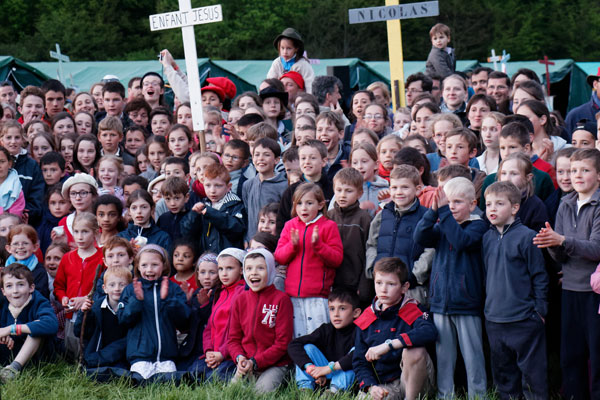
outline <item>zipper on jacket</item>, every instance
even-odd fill
[[[158,305],[156,289],[157,284],[155,282],[153,289],[154,303],[155,323],[157,332],[158,346],[157,358],[157,362],[160,362],[160,356],[162,349],[161,337],[159,321],[158,310]]]
[[[306,234],[308,227],[306,224],[303,236],[303,247],[301,259],[301,267],[299,284],[298,289],[298,297],[300,297],[302,279],[303,271],[303,262],[305,254],[306,240]]]

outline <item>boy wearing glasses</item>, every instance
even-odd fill
[[[241,198],[242,194],[242,189],[244,182],[256,176],[256,169],[249,163],[250,155],[250,149],[247,143],[239,139],[233,139],[225,144],[222,156],[221,156],[223,164],[230,174],[231,191]]]

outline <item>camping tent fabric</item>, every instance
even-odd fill
[[[339,66],[349,68],[350,76],[350,86],[354,89],[365,89],[371,83],[377,81],[383,81],[389,84],[389,79],[379,71],[371,67],[368,63],[356,58],[346,58],[342,59],[320,59],[310,60],[311,64],[316,76],[327,75],[327,67]],[[273,60],[238,60],[234,61],[224,60],[213,60],[214,63],[232,72],[259,87],[260,83],[265,79]]]
[[[404,61],[404,74],[405,78],[412,74],[420,72],[425,73],[426,65],[426,61]],[[389,83],[390,79],[389,61],[370,61],[369,62],[365,62],[368,66],[386,78],[386,82]],[[459,71],[467,72],[472,70],[479,66],[479,62],[476,60],[458,60],[456,69]]]
[[[11,56],[0,56],[0,81],[10,80],[20,92],[24,87],[29,85],[40,86],[45,80],[49,79],[48,75],[33,67],[32,65]]]
[[[147,72],[156,72],[162,75],[162,65],[156,60],[150,60],[148,61],[128,61],[86,62],[75,62],[63,63],[63,72],[67,85],[74,87],[81,91],[90,89],[93,84],[100,81],[105,75],[110,74],[116,75],[125,86],[131,78],[144,75]],[[227,70],[224,69],[207,58],[198,59],[198,65],[200,76],[200,81],[203,82],[209,77],[226,77],[232,80],[236,86],[238,94],[245,91],[255,91],[256,87],[252,84]],[[58,62],[39,62],[30,64],[52,77],[57,77]],[[183,72],[186,68],[185,60],[175,60]]]

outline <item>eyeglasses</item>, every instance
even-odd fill
[[[161,86],[160,82],[153,82],[145,81],[142,86],[144,87],[148,87],[152,86],[155,87],[159,87]]]
[[[226,153],[222,155],[222,159],[225,160],[230,160],[236,162],[240,160],[241,158],[242,157],[231,155]]]
[[[30,242],[20,242],[16,243],[12,243],[11,246],[16,248],[25,247],[32,245],[32,243]]]
[[[382,119],[384,118],[382,114],[365,114],[364,117],[364,119],[373,119],[377,120]]]
[[[85,191],[75,192],[71,191],[69,194],[70,198],[74,198],[79,197],[83,199],[87,197],[87,196],[92,193],[89,191]]]

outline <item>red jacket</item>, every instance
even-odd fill
[[[60,303],[65,296],[69,298],[76,297],[87,296],[91,291],[97,267],[99,264],[103,264],[103,255],[101,249],[97,248],[97,250],[92,256],[82,260],[78,253],[77,249],[69,252],[64,255],[59,264],[54,284],[54,294]]]
[[[276,289],[273,284],[258,292],[250,290],[245,291],[235,299],[231,313],[229,342],[228,348],[233,360],[240,354],[248,358],[255,358],[257,370],[261,371],[274,366],[287,366],[291,361],[288,355],[287,348],[293,337],[293,307],[290,299],[286,294]]]
[[[287,274],[285,281],[285,292],[292,297],[320,297],[327,298],[334,281],[336,270],[341,264],[343,259],[343,247],[337,224],[323,216],[319,216],[316,220],[312,221],[307,225],[297,216],[286,223],[282,232],[274,255],[277,262],[282,265],[288,265]],[[299,242],[297,246],[292,245],[290,234],[290,229],[297,229],[299,233]],[[319,239],[316,245],[311,244],[312,235],[315,226],[318,226]]]
[[[532,163],[534,167],[540,170],[549,174],[552,181],[555,189],[559,188],[557,183],[556,176],[556,172],[553,166],[549,163],[536,156],[535,156],[533,157],[532,158]]]
[[[230,353],[227,348],[227,340],[229,336],[231,307],[235,299],[243,292],[245,284],[245,280],[241,279],[239,281],[227,287],[223,287],[217,301],[213,306],[212,311],[203,333],[203,344],[204,354],[208,351],[218,351],[228,360]]]

